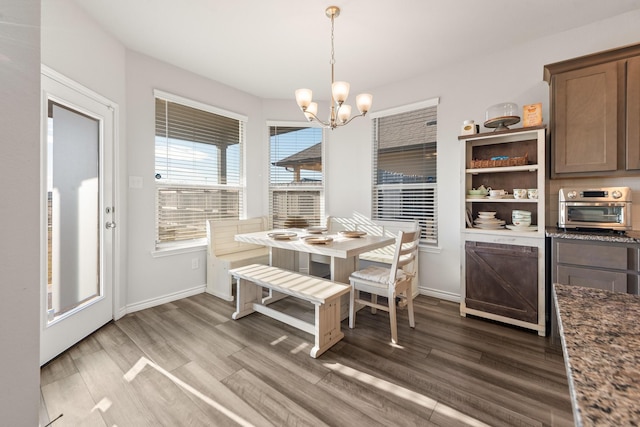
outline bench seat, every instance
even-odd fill
[[[206,292],[228,301],[233,301],[231,276],[229,274],[230,269],[256,263],[269,264],[269,248],[264,246],[245,243],[235,241],[235,235],[265,230],[267,226],[267,217],[258,217],[241,220],[208,220],[206,225],[208,242],[207,249],[207,283]]]
[[[254,264],[230,270],[230,274],[237,279],[236,310],[232,315],[232,319],[238,319],[254,312],[258,312],[314,335],[314,345],[310,352],[311,357],[316,358],[344,337],[340,327],[340,297],[352,291],[350,285],[335,282],[321,278],[266,265]],[[301,299],[315,305],[314,323],[307,322],[266,306],[262,301],[262,292],[263,288]]]

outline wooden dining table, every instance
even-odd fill
[[[350,274],[358,269],[359,261],[359,255],[394,243],[396,239],[392,237],[367,234],[360,237],[349,237],[336,233],[317,235],[312,235],[301,229],[288,229],[284,230],[270,230],[236,235],[234,240],[242,242],[265,246],[270,248],[270,265],[307,274],[314,274],[314,259],[320,261],[325,260],[329,267],[330,280],[337,282],[348,283]],[[332,241],[324,244],[311,244],[304,241],[307,236],[329,237]],[[270,237],[274,233],[282,233],[285,232],[296,233],[289,239],[278,239]],[[348,312],[348,295],[342,300],[342,319]],[[275,300],[280,299],[272,295],[270,299]]]

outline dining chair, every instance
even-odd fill
[[[407,307],[410,327],[415,328],[413,305],[413,297],[411,287],[412,280],[416,273],[416,259],[420,234],[420,227],[415,231],[399,231],[396,238],[395,251],[390,268],[372,265],[352,273],[350,277],[351,290],[349,308],[349,327],[354,329],[356,313],[355,307],[356,303],[371,307],[371,311],[374,315],[378,309],[389,312],[392,343],[397,344],[397,331],[396,298],[405,299]],[[387,305],[378,304],[377,296],[387,296]],[[360,298],[360,291],[369,293],[372,297],[368,300]]]

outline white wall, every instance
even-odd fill
[[[157,89],[249,117],[246,129],[246,149],[247,187],[252,191],[247,197],[248,216],[260,215],[264,208],[263,199],[258,189],[262,187],[260,170],[263,166],[263,140],[266,135],[260,99],[135,52],[128,51],[126,58],[126,79],[128,126],[127,131],[128,144],[127,155],[129,164],[128,175],[142,178],[143,187],[129,189],[128,214],[129,227],[128,242],[129,264],[127,303],[130,310],[142,308],[185,295],[202,292],[206,283],[206,254],[204,248],[193,252],[184,253],[160,254],[155,252],[155,176],[154,162],[155,140],[155,100],[153,90]],[[199,268],[192,269],[192,259],[198,259]]]
[[[0,127],[0,181],[3,187],[0,202],[0,323],[0,424],[10,426],[36,426],[38,422],[39,388],[39,270],[39,225],[40,96],[40,0],[7,0],[0,4]]]

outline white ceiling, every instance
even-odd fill
[[[314,97],[321,99],[328,97],[330,78],[330,21],[325,14],[326,7],[335,4],[341,8],[341,14],[335,21],[336,80],[350,81],[352,93],[358,93],[423,74],[433,69],[459,61],[463,57],[496,52],[550,34],[560,32],[640,8],[639,0],[387,0],[267,0],[76,0],[77,4],[128,48],[137,51],[263,98],[293,99],[295,89],[306,86],[314,91]]]

